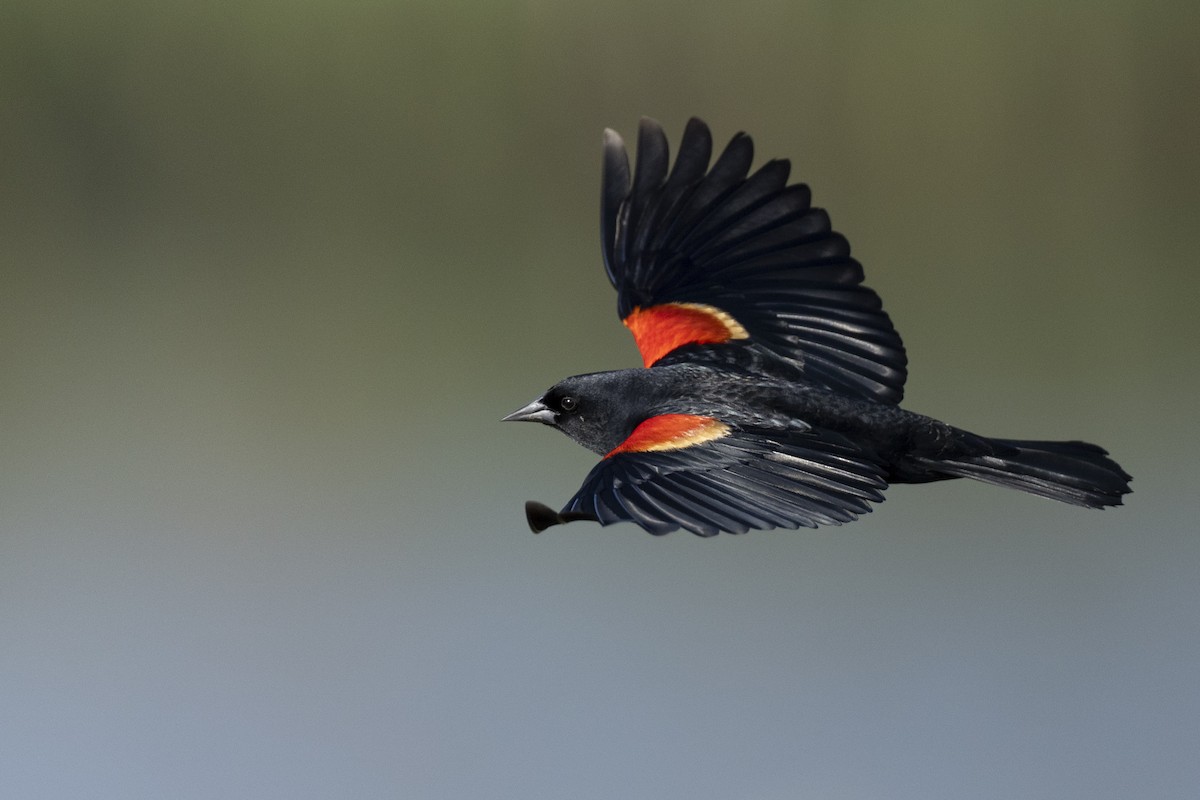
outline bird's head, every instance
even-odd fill
[[[609,453],[629,435],[639,417],[636,399],[638,394],[632,384],[632,376],[627,374],[638,370],[594,373],[571,377],[557,383],[536,400],[503,418],[503,421],[522,421],[539,422],[556,428],[581,445],[601,455]]]

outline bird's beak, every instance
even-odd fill
[[[558,415],[539,400],[536,400],[520,409],[504,417],[501,421],[525,421],[538,422],[549,425],[555,424]]]

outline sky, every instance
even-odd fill
[[[972,4],[407,2],[69,3],[10,0],[0,11],[0,747],[4,791],[21,798],[1031,798],[1193,798],[1200,781],[1200,594],[1196,440],[1200,76],[1199,15],[1188,3]],[[785,156],[850,243],[909,349],[906,407],[987,435],[1097,441],[1135,477],[1126,507],[1097,513],[966,481],[893,488],[872,514],[849,526],[704,538],[578,523],[531,536],[523,502],[565,503],[595,458],[553,430],[498,422],[565,375],[640,364],[603,272],[597,240],[601,131],[612,126],[632,142],[641,115],[660,119],[674,145],[690,115],[705,118],[719,143],[743,129],[756,139],[758,161]]]

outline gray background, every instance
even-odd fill
[[[13,798],[1190,798],[1200,788],[1200,557],[1196,465],[1200,16],[1192,3],[1011,4],[687,3],[128,2],[100,4],[7,0],[0,12],[0,793]],[[895,488],[875,513],[850,527],[702,539],[580,524],[533,537],[521,516],[523,500],[566,501],[593,458],[553,431],[496,422],[565,374],[639,364],[601,269],[596,231],[601,128],[612,125],[632,140],[640,114],[660,118],[675,143],[688,115],[707,118],[721,143],[744,127],[764,157],[788,156],[852,244],[910,348],[909,407],[991,435],[1093,439],[1109,448],[1137,480],[1127,508],[1098,514],[967,482]]]

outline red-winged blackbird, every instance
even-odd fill
[[[504,420],[536,421],[555,427],[603,457],[560,513],[532,500],[525,508],[533,532],[568,521],[634,522],[655,535],[683,528],[699,535],[849,522],[869,511],[889,483],[917,483],[967,477],[1086,507],[1119,506],[1131,478],[1096,444],[990,439],[899,408],[907,370],[904,347],[875,293],[861,284],[863,271],[823,210],[811,206],[808,186],[788,183],[790,162],[774,159],[749,175],[754,146],[746,134],[737,134],[710,168],[712,136],[702,120],[690,120],[670,171],[667,140],[659,124],[644,118],[639,129],[637,166],[632,179],[624,143],[614,131],[605,132],[601,218],[603,256],[609,279],[618,292],[618,315],[632,332],[646,367],[568,377]]]

